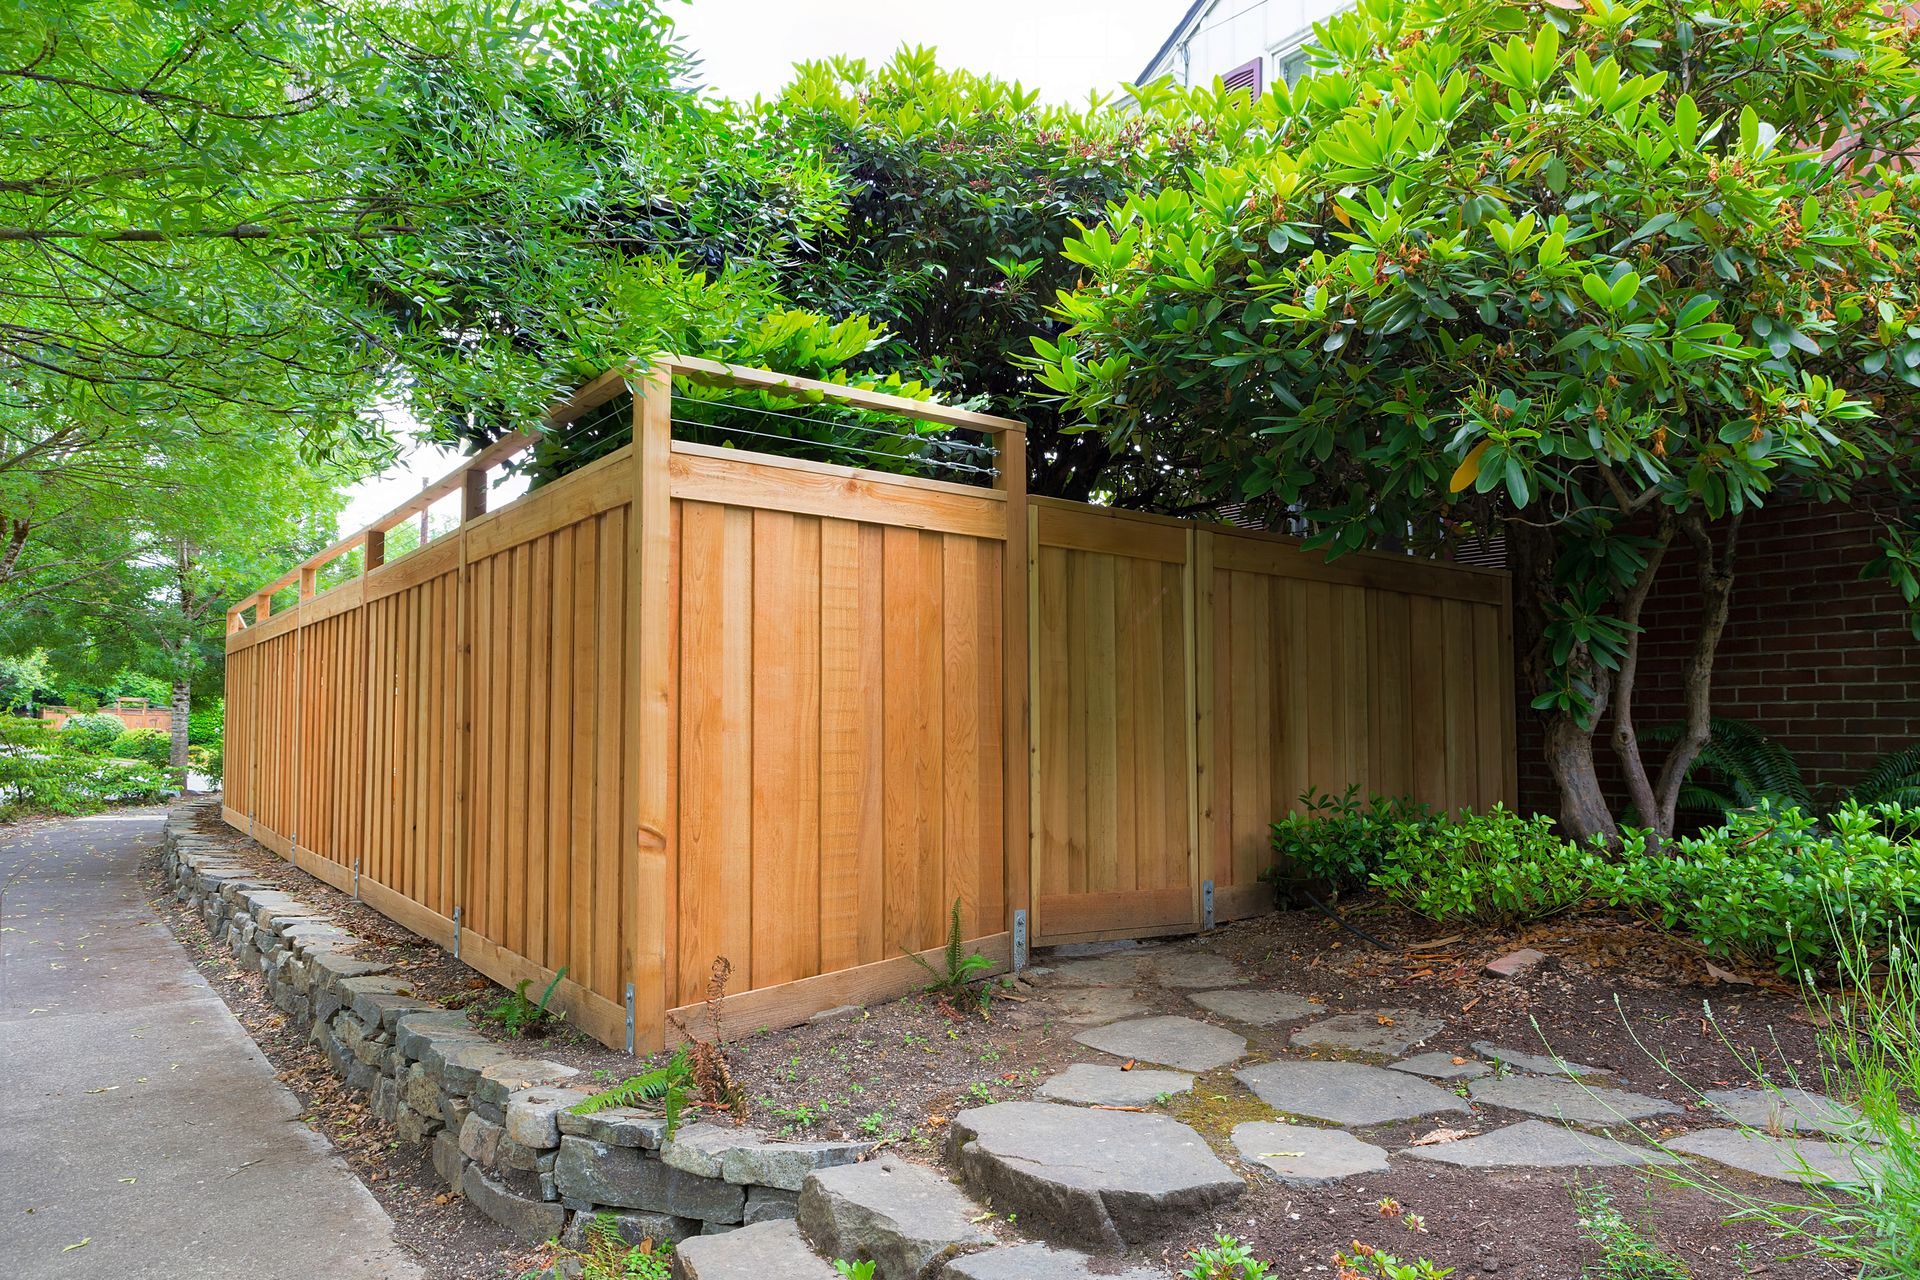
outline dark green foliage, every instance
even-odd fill
[[[942,968],[936,968],[917,953],[903,951],[907,956],[931,975],[932,980],[923,990],[932,993],[946,993],[961,990],[992,968],[992,961],[976,952],[968,953],[964,947],[961,901],[956,898],[951,910],[949,935],[942,954]]]
[[[1639,833],[1629,833],[1628,853],[1606,868],[1594,889],[1595,896],[1633,909],[1669,928],[1687,933],[1719,956],[1773,967],[1795,977],[1837,957],[1846,938],[1879,950],[1907,931],[1920,930],[1920,808],[1844,803],[1821,822],[1797,809],[1774,810],[1764,802],[1757,809],[1731,814],[1725,824],[1658,848],[1646,848]]]
[[[1381,867],[1372,877],[1371,884],[1414,912],[1440,922],[1464,921],[1507,928],[1555,915],[1581,903],[1605,861],[1599,846],[1582,847],[1556,836],[1552,817],[1538,814],[1524,818],[1498,804],[1488,813],[1467,815],[1457,820],[1399,827]]]
[[[1423,825],[1433,818],[1431,807],[1404,797],[1373,796],[1363,804],[1356,785],[1337,795],[1313,789],[1299,796],[1299,806],[1270,827],[1277,864],[1262,877],[1283,885],[1298,876],[1339,890],[1363,886],[1380,864],[1401,825]]]
[[[189,744],[193,746],[217,747],[222,743],[224,731],[224,711],[222,702],[216,698],[210,706],[198,706],[189,713]]]
[[[109,749],[111,755],[118,758],[139,760],[161,768],[168,767],[171,749],[171,737],[166,731],[155,729],[131,729],[123,732],[114,740]]]
[[[1748,722],[1719,716],[1712,720],[1711,736],[1686,776],[1678,807],[1682,813],[1721,822],[1733,811],[1751,808],[1765,800],[1780,809],[1789,806],[1812,810],[1812,797],[1792,753]],[[1682,725],[1667,722],[1642,732],[1642,739],[1656,745],[1669,745],[1680,736]]]
[[[678,1127],[681,1114],[687,1100],[696,1084],[691,1055],[687,1046],[682,1045],[664,1066],[630,1077],[612,1088],[596,1093],[571,1107],[574,1114],[586,1115],[616,1107],[633,1107],[660,1102],[666,1122],[666,1136],[670,1138]]]
[[[563,1020],[565,1015],[549,1012],[548,1003],[567,971],[564,966],[548,983],[537,1002],[529,1000],[527,994],[531,984],[531,979],[520,979],[513,991],[496,1002],[483,1016],[514,1038],[535,1038],[546,1034],[552,1024]]]
[[[1849,792],[1849,799],[1864,805],[1890,803],[1911,809],[1920,808],[1920,743],[1885,755],[1875,762]]]
[[[60,745],[67,750],[96,754],[106,753],[126,730],[123,722],[116,717],[102,713],[91,713],[73,717],[67,720],[58,732]]]
[[[69,749],[64,734],[50,732],[45,722],[0,715],[0,823],[33,814],[73,815],[93,812],[112,804],[155,802],[171,793],[175,784],[167,774],[143,762],[116,760]]]
[[[594,1216],[585,1229],[584,1249],[566,1252],[566,1257],[578,1265],[579,1280],[668,1280],[672,1273],[672,1241],[645,1240],[630,1246],[621,1234],[612,1214],[602,1213]]]

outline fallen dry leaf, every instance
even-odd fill
[[[1416,1146],[1437,1145],[1453,1142],[1473,1135],[1473,1131],[1462,1130],[1442,1127],[1432,1130],[1413,1139],[1411,1145]]]

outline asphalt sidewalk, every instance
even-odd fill
[[[25,1280],[206,1280],[231,1277],[253,1280],[416,1280],[424,1274],[394,1241],[392,1220],[325,1140],[298,1122],[299,1103],[145,900],[138,861],[160,841],[164,810],[124,811],[0,834],[0,1274]]]

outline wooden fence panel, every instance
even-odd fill
[[[326,860],[348,875],[363,851],[365,783],[366,714],[369,696],[363,608],[354,608],[317,619],[302,626],[300,689],[305,722],[302,728],[300,786],[298,797],[298,858],[304,867],[313,859]]]
[[[1273,862],[1268,827],[1309,791],[1408,796],[1446,809],[1478,809],[1513,800],[1510,766],[1512,737],[1511,658],[1505,574],[1390,556],[1354,556],[1329,564],[1287,540],[1215,529],[1199,535],[1210,540],[1211,583],[1198,624],[1206,639],[1215,694],[1209,710],[1212,772],[1205,818],[1210,876],[1215,886],[1217,919],[1263,910],[1269,898],[1257,875]]]
[[[1039,943],[1107,935],[1167,932],[1196,926],[1200,908],[1192,828],[1194,771],[1190,742],[1192,708],[1188,583],[1189,533],[1179,523],[1050,502],[1039,507],[1036,598],[1033,627],[1035,779],[1034,930]]]
[[[615,506],[553,528],[521,523],[522,541],[491,537],[492,551],[467,567],[473,735],[471,801],[466,817],[468,844],[461,896],[464,930],[544,973],[566,972],[567,981],[616,1008],[625,1002],[624,904],[631,886],[630,843],[621,826],[622,792],[630,776],[624,727],[627,506]],[[489,520],[520,519],[510,508]]]
[[[735,500],[718,503],[707,458],[688,454],[697,467],[676,469],[677,575],[676,952],[669,978],[669,1003],[686,1006],[704,999],[713,960],[722,955],[732,964],[731,991],[752,993],[940,946],[956,899],[968,938],[1000,932],[1005,910],[1000,662],[1004,551],[1000,541],[955,529],[993,528],[1005,500],[947,485],[938,490],[941,529],[892,524],[906,512],[883,483],[864,479],[838,502],[849,518],[831,516],[837,496],[818,468],[726,459]]]

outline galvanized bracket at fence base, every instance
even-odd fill
[[[1209,930],[1215,928],[1215,896],[1214,881],[1207,880],[1202,883],[1202,928]]]
[[[635,1048],[635,996],[633,983],[629,982],[625,987],[625,1009],[626,1051],[633,1055]]]
[[[1017,908],[1013,914],[1011,953],[1013,970],[1017,973],[1024,969],[1028,962],[1028,927],[1027,910]]]
[[[361,862],[360,858],[356,856],[353,865],[352,894],[353,899],[357,901],[359,897],[360,868]]]
[[[462,907],[455,905],[452,917],[453,927],[453,938],[452,955],[457,961],[460,957],[461,943],[461,933]]]

